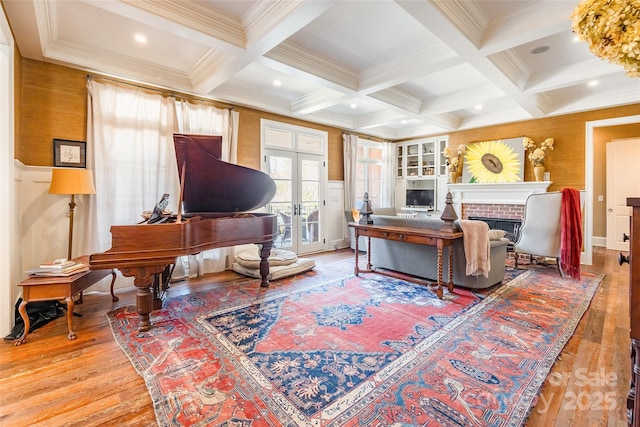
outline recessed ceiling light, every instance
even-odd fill
[[[481,110],[483,108],[482,104],[478,104],[474,107],[475,109],[476,110]]]
[[[352,109],[356,109],[357,108],[357,104],[355,103],[351,103],[350,106]]]
[[[574,42],[578,42],[580,41],[580,37],[576,35],[576,36],[573,37],[572,41]]]
[[[134,35],[134,39],[137,43],[142,44],[146,44],[147,42],[147,37],[144,35],[140,33]]]
[[[590,87],[594,87],[598,85],[599,83],[599,81],[597,80],[593,80],[589,82],[588,81],[588,86]]]
[[[531,53],[534,54],[540,54],[545,52],[549,50],[551,48],[548,46],[540,46],[531,50]]]
[[[277,87],[281,86],[282,84],[282,82],[281,81],[276,79],[276,80],[273,81],[273,85]]]
[[[403,120],[402,119],[401,124],[406,124],[407,122],[407,120]]]

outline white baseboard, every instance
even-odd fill
[[[592,239],[592,246],[605,247],[606,247],[606,237],[601,237],[593,236]]]

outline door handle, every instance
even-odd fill
[[[621,253],[619,253],[618,257],[618,261],[619,265],[623,265],[621,264],[626,263],[628,264],[630,260],[630,257],[628,256],[626,256]]]
[[[623,242],[625,242],[629,241],[629,235],[625,233],[623,233]]]
[[[608,212],[612,212],[612,209],[610,208],[609,207]]]

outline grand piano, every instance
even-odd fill
[[[268,259],[277,230],[276,216],[272,214],[247,212],[263,206],[270,202],[276,191],[275,183],[266,173],[221,161],[222,138],[217,136],[175,134],[174,141],[181,187],[182,210],[175,215],[164,216],[156,211],[154,220],[132,225],[115,225],[111,227],[112,247],[107,251],[90,255],[89,268],[94,269],[106,269],[117,268],[125,276],[134,278],[134,283],[137,288],[136,309],[140,319],[139,331],[149,330],[151,326],[149,314],[154,307],[153,298],[158,292],[159,277],[166,273],[168,266],[173,265],[179,256],[196,254],[209,249],[254,243],[258,245],[261,259],[260,266],[261,286],[268,287],[269,264]]]

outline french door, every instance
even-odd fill
[[[324,210],[324,157],[319,155],[280,150],[266,149],[265,153],[266,171],[276,182],[277,193],[268,206],[269,212],[277,215],[278,227],[278,234],[273,247],[290,250],[299,255],[324,250],[324,243],[322,221]]]

